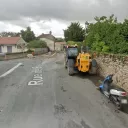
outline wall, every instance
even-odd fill
[[[57,51],[61,51],[61,44],[59,44],[55,43],[55,50]]]
[[[3,53],[7,53],[7,46],[3,46],[2,44],[1,49],[2,54]]]
[[[3,53],[7,53],[7,46],[12,46],[12,53],[18,52],[17,51],[17,46],[15,45],[3,45],[5,46],[1,46],[2,51]]]
[[[40,40],[42,40],[46,42],[48,47],[50,48],[50,50],[54,51],[54,41],[44,38],[40,38]]]
[[[48,48],[35,48],[34,51],[35,56],[36,54],[40,54],[47,53],[48,52]]]
[[[17,49],[17,46],[15,45],[3,45],[5,46],[1,46],[1,50],[3,53],[7,53],[7,46],[12,46],[12,53],[22,52],[22,49]],[[27,49],[23,50],[26,51],[27,51]]]
[[[12,45],[12,53],[21,52],[21,49],[17,49],[17,45]]]
[[[109,74],[113,73],[114,75],[113,79],[113,83],[123,88],[128,91],[128,56],[124,56],[126,57],[117,55],[104,54],[100,54],[96,56],[96,59],[98,63],[98,72],[100,75],[105,77],[106,76]]]
[[[21,37],[20,39],[17,43],[17,45],[20,44],[26,44],[26,43]]]
[[[65,44],[63,44],[56,42],[55,45],[55,50],[58,51],[63,51],[64,48],[63,48]]]
[[[20,39],[17,43],[17,45],[21,44],[25,44],[26,47],[27,43],[21,38]],[[17,52],[23,52],[21,48],[17,47],[16,53]],[[28,50],[27,47],[24,49],[24,53],[25,52]]]

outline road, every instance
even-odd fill
[[[67,72],[64,68],[63,63],[63,54],[58,54],[54,57],[50,58],[44,58],[40,57],[33,59],[23,59],[0,62],[0,76],[19,63],[24,63],[18,67],[12,72],[3,77],[0,78],[0,128],[128,128],[128,115],[122,112],[117,113],[113,104],[109,103],[107,99],[96,89],[94,83],[87,77],[82,77],[79,75],[72,76],[68,76]]]

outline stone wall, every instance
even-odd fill
[[[106,76],[109,74],[112,74],[110,73],[114,74],[113,79],[113,83],[123,88],[128,91],[128,56],[113,55],[107,54],[99,54],[95,56],[97,57],[96,58],[98,65],[98,69],[97,71],[99,75],[100,73],[100,75],[105,77]]]
[[[36,55],[41,54],[48,53],[48,48],[35,48],[34,51],[35,56]]]

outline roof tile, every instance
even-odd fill
[[[22,37],[0,37],[0,44],[17,44],[17,43],[20,39]]]

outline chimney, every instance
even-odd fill
[[[50,31],[49,34],[52,35],[52,31]]]

